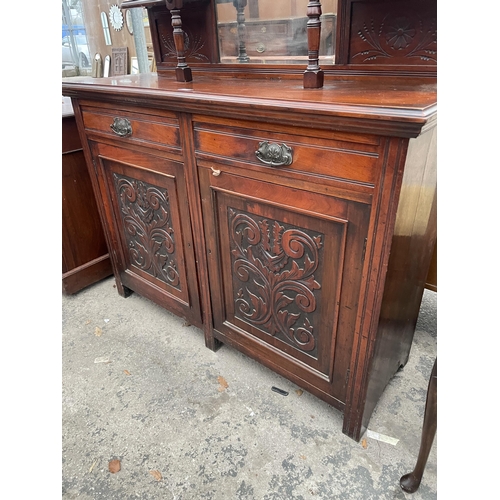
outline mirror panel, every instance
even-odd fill
[[[307,34],[307,12],[308,0],[216,0],[217,31],[221,63],[282,64],[296,64],[307,65],[308,59]],[[334,64],[334,55],[337,9],[337,0],[322,0],[320,59],[320,66]]]

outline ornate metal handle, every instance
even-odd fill
[[[291,147],[289,147],[285,144],[280,145],[273,143],[270,144],[267,140],[259,143],[259,149],[255,153],[258,159],[266,165],[275,166],[286,166],[291,164],[293,160],[293,152]]]
[[[113,122],[110,126],[114,133],[121,137],[126,137],[132,135],[132,129],[131,124],[129,120],[125,118],[114,118]]]
[[[216,169],[213,167],[211,167],[212,172],[213,176],[219,176],[221,174],[221,170]]]

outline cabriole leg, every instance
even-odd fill
[[[436,432],[437,426],[437,358],[432,370],[429,382],[425,410],[422,433],[421,443],[416,465],[413,471],[402,476],[400,480],[400,486],[405,492],[414,493],[419,487]]]

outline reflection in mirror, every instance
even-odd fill
[[[109,55],[106,55],[104,62],[103,75],[103,77],[109,77],[110,75],[110,71],[111,59]]]
[[[110,45],[112,44],[110,34],[107,15],[105,12],[101,12],[101,21],[103,29],[104,36],[105,42],[106,45]]]
[[[216,0],[216,8],[220,61],[221,63],[283,64],[308,64],[307,28],[307,12],[308,0]],[[337,0],[321,0],[322,13],[321,21],[320,66],[334,64],[334,54],[337,7]]]

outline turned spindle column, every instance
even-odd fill
[[[175,68],[176,80],[182,82],[188,82],[192,81],[192,75],[191,68],[187,65],[185,55],[184,32],[182,28],[182,21],[180,11],[183,5],[183,0],[166,0],[166,5],[171,14],[172,19],[173,35],[177,56],[177,67]]]
[[[233,4],[237,11],[237,22],[238,40],[239,44],[238,49],[238,56],[237,60],[240,62],[247,62],[250,60],[247,54],[246,49],[246,31],[244,10],[247,4],[247,0],[233,0]]]
[[[308,4],[307,11],[308,20],[307,24],[308,46],[308,55],[309,61],[306,71],[304,72],[303,83],[304,88],[323,88],[324,74],[319,65],[319,53],[321,29],[321,22],[320,17],[322,13],[320,1],[310,0]]]

